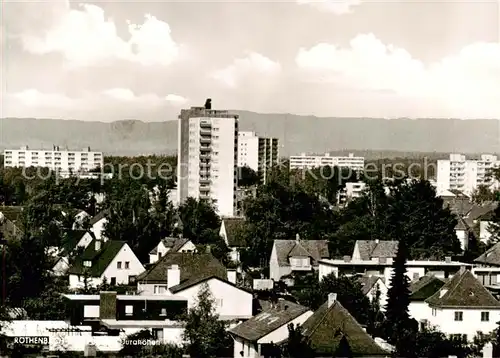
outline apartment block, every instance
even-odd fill
[[[489,187],[499,184],[493,178],[488,175],[491,170],[500,166],[500,162],[496,155],[482,154],[479,159],[467,159],[465,155],[459,154],[451,154],[448,160],[438,160],[437,165],[437,190],[438,194],[448,190],[458,190],[469,195],[480,185],[485,185]]]
[[[73,151],[66,149],[62,149],[58,146],[53,146],[52,150],[38,149],[29,149],[27,145],[19,149],[9,149],[4,151],[4,167],[45,167],[64,175],[71,173],[77,174],[80,173],[87,173],[91,170],[99,168],[103,168],[104,162],[103,153],[91,151],[91,148],[89,147],[81,151]]]
[[[295,156],[290,156],[290,169],[311,169],[315,168],[328,166],[332,167],[336,166],[339,167],[348,168],[354,171],[364,171],[365,158],[356,156],[352,153],[349,153],[348,156],[330,156],[329,152],[323,156],[307,155],[303,152],[301,155]]]
[[[181,205],[188,197],[211,200],[215,204],[218,214],[224,216],[234,216],[237,207],[236,198],[237,176],[238,134],[238,115],[232,114],[225,110],[211,110],[211,101],[207,100],[205,107],[194,107],[182,110],[179,116],[178,135],[179,140],[178,155],[178,200]]]
[[[254,132],[238,132],[238,166],[241,167],[247,166],[259,174],[262,183],[264,184],[268,173],[271,168],[279,163],[279,142],[277,138],[268,138],[260,137]]]

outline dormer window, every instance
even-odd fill
[[[310,266],[310,258],[308,257],[292,257],[291,259],[290,257],[290,262],[291,266],[299,268],[308,267]]]
[[[84,267],[91,267],[91,261],[87,260],[86,259],[83,263]]]

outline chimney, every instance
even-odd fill
[[[210,245],[207,245],[205,249],[205,251],[208,255],[209,254],[211,253],[211,249]]]
[[[337,294],[335,293],[329,293],[328,296],[328,308],[330,308],[335,302],[337,298]]]
[[[375,243],[378,244],[379,243],[379,239],[375,239]]]
[[[236,284],[237,275],[236,270],[232,269],[227,269],[227,280],[232,283],[235,284]]]
[[[207,99],[206,100],[205,105],[205,109],[210,110],[211,110],[211,99],[209,98]]]
[[[179,284],[180,284],[180,270],[178,265],[172,265],[167,271],[167,287],[170,288]]]
[[[351,261],[351,257],[347,255],[343,257],[344,262],[350,262]]]
[[[445,262],[447,263],[451,263],[451,257],[447,256],[446,258],[445,256]]]
[[[296,237],[296,241],[299,242],[300,240],[300,236],[297,232]]]
[[[113,291],[103,291],[100,292],[99,315],[99,319],[108,319],[115,320],[117,319],[116,308],[117,293]]]
[[[100,251],[101,249],[102,244],[100,239],[96,239],[95,244],[95,251]]]

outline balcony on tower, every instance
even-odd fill
[[[211,142],[211,137],[207,136],[201,136],[200,139],[200,144],[210,144]]]
[[[212,124],[210,120],[201,120],[200,123],[200,127],[201,129],[205,129],[206,131],[206,129],[210,130],[212,126]]]
[[[210,183],[210,176],[206,175],[208,176],[200,176],[200,177],[199,181],[200,185],[209,185]]]

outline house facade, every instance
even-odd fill
[[[65,275],[70,267],[70,256],[74,253],[79,249],[86,249],[95,238],[94,234],[90,231],[78,230],[73,230],[65,233],[64,236],[62,248],[59,249],[57,255],[58,258],[52,270],[53,273],[57,275]]]
[[[320,260],[329,257],[328,246],[327,240],[301,240],[298,233],[295,240],[274,240],[273,246],[269,263],[270,273],[270,278],[278,282],[283,277],[292,273],[309,272],[318,268],[318,264]]]
[[[105,279],[109,285],[127,285],[135,282],[135,278],[145,270],[144,267],[127,243],[120,241],[111,240],[104,242],[95,238],[88,246],[81,255],[76,258],[73,264],[68,270],[69,276],[69,285],[70,289],[78,289],[86,286],[99,286]]]
[[[382,278],[378,276],[359,276],[358,281],[361,285],[362,291],[368,299],[372,302],[377,295],[377,290],[379,293],[379,303],[381,311],[385,311],[385,307],[387,302],[388,284],[386,284]]]
[[[95,216],[90,219],[89,224],[90,229],[94,234],[97,239],[105,241],[109,239],[104,236],[105,227],[108,221],[106,217],[109,211],[105,210],[100,212]]]
[[[247,245],[243,238],[239,235],[239,231],[244,223],[244,218],[233,217],[231,218],[226,218],[222,219],[219,234],[225,242],[227,246],[230,250],[229,257],[231,261],[236,263],[240,261],[240,250],[247,247]]]
[[[196,246],[192,242],[191,240],[183,238],[166,238],[161,240],[158,244],[149,254],[149,263],[153,264],[163,257],[167,252],[196,252],[197,250]]]

